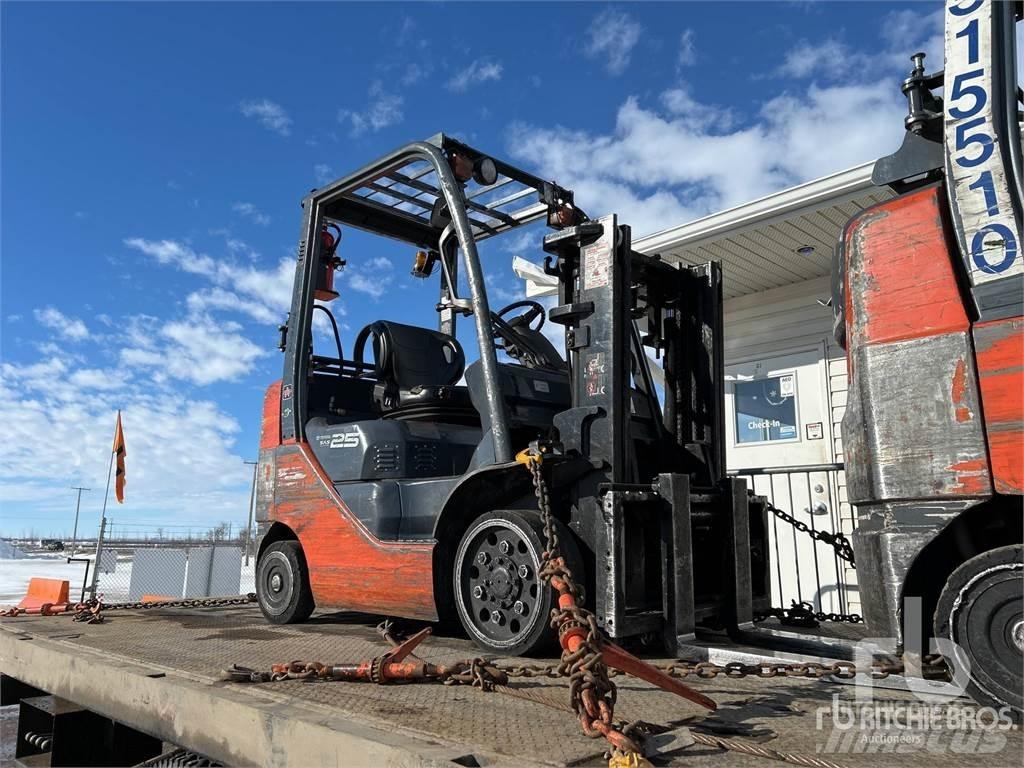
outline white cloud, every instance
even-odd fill
[[[514,255],[521,255],[528,250],[540,250],[540,246],[543,236],[543,232],[534,228],[530,228],[500,239],[499,240],[501,249]]]
[[[350,126],[350,135],[359,136],[369,131],[375,132],[387,127],[400,123],[404,118],[402,108],[404,101],[403,97],[385,91],[380,81],[374,81],[369,89],[370,102],[364,110],[359,112],[347,110],[339,110],[337,117],[339,122]]]
[[[75,371],[70,375],[69,380],[72,385],[81,389],[104,390],[116,390],[122,388],[130,375],[122,371],[91,368],[83,368]]]
[[[621,75],[629,65],[632,51],[640,39],[643,29],[641,25],[624,12],[608,9],[597,15],[588,28],[585,52],[588,57],[603,60],[605,69],[612,75]]]
[[[446,84],[447,89],[456,92],[465,92],[469,87],[488,81],[497,81],[501,79],[504,68],[500,62],[495,62],[485,59],[477,59],[451,77]]]
[[[280,323],[281,314],[261,302],[244,298],[233,292],[217,287],[194,292],[188,295],[186,302],[190,314],[197,315],[206,313],[211,310],[233,311],[242,313],[261,323],[268,324]]]
[[[140,238],[128,238],[124,242],[128,246],[154,258],[162,265],[173,265],[188,273],[212,277],[218,273],[218,264],[208,256],[195,253],[190,247],[176,241],[170,240],[151,241]]]
[[[902,140],[905,103],[897,85],[909,66],[908,53],[920,49],[935,53],[932,69],[942,60],[942,10],[931,12],[901,11],[882,18],[876,51],[854,51],[844,47],[837,58],[834,39],[817,47],[797,46],[805,54],[786,57],[789,76],[813,75],[812,83],[765,96],[754,113],[745,115],[695,97],[685,82],[652,97],[629,97],[618,107],[613,130],[597,132],[562,126],[513,125],[507,134],[510,155],[575,190],[577,203],[593,217],[616,211],[638,236],[749,201],[790,186],[877,159],[896,150]]]
[[[240,334],[240,326],[232,322],[218,323],[205,315],[168,323],[161,329],[161,335],[171,342],[164,349],[166,371],[172,376],[203,386],[218,381],[235,381],[250,372],[256,359],[269,353]]]
[[[670,91],[662,95],[663,112],[630,96],[619,108],[613,133],[593,134],[584,131],[516,125],[510,130],[509,143],[512,155],[544,170],[545,175],[575,190],[577,203],[593,217],[616,211],[640,235],[763,196],[784,187],[867,161],[894,150],[901,140],[903,108],[900,93],[885,81],[873,84],[823,88],[813,85],[803,94],[783,94],[766,102],[757,118],[740,128],[726,129],[728,122],[691,119],[696,113],[728,114],[714,105],[700,105],[687,94]]]
[[[82,341],[90,337],[89,329],[82,320],[65,315],[51,305],[43,309],[35,309],[34,314],[37,321],[42,325],[55,331],[62,337],[71,341]]]
[[[393,281],[393,264],[388,258],[380,256],[360,264],[349,264],[344,273],[347,285],[351,290],[363,293],[376,300],[382,297],[389,289]]]
[[[314,166],[314,176],[318,184],[323,185],[327,184],[335,178],[332,168],[328,164],[320,163]]]
[[[99,490],[83,499],[83,524],[88,528],[98,516],[117,408],[122,408],[127,450],[126,502],[123,510],[135,519],[158,516],[198,521],[245,520],[251,470],[245,466],[234,444],[240,425],[213,403],[168,390],[151,380],[135,381],[121,371],[86,368],[75,370],[60,359],[42,362],[0,366],[0,414],[8,440],[0,441],[0,503],[4,509],[3,530],[10,534],[33,519],[44,525],[69,507],[67,494],[55,488],[76,483]],[[55,528],[70,526],[70,519],[62,513]]]
[[[406,65],[405,69],[400,81],[402,85],[407,87],[415,84],[421,80],[427,75],[429,68],[425,65],[415,62],[413,62]]]
[[[871,51],[853,49],[837,35],[830,36],[819,42],[799,41],[796,46],[787,52],[783,61],[773,72],[776,76],[823,81],[866,82],[869,78],[905,74],[911,69],[910,54],[920,50],[925,52],[929,72],[941,68],[943,59],[943,10],[925,14],[910,10],[890,12],[883,18],[880,29],[881,48]]]
[[[254,118],[267,129],[284,136],[290,136],[292,120],[283,107],[278,104],[267,99],[256,101],[245,101],[240,104],[239,109],[244,116]]]
[[[189,246],[174,240],[147,240],[143,238],[129,238],[124,241],[127,246],[156,259],[160,264],[173,266],[185,272],[205,277],[222,290],[218,292],[210,290],[195,292],[186,300],[195,312],[210,309],[232,309],[231,296],[237,295],[245,298],[235,308],[261,322],[276,324],[282,319],[290,304],[295,264],[291,258],[281,259],[273,269],[263,269],[221,258],[216,260],[207,255],[198,253]]]
[[[271,221],[270,216],[259,210],[254,204],[247,202],[235,202],[232,206],[232,211],[244,217],[261,226],[267,226]]]
[[[731,109],[720,107],[716,105],[698,102],[692,95],[687,85],[681,84],[663,92],[660,96],[660,101],[669,114],[684,117],[693,125],[712,133],[719,133],[729,130],[736,121],[736,117]]]
[[[695,35],[694,30],[688,28],[681,33],[679,49],[677,57],[677,64],[682,67],[695,65],[697,58],[695,43]]]

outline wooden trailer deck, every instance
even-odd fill
[[[568,697],[564,681],[534,678],[513,680],[517,696],[433,683],[394,685],[293,681],[259,684],[225,683],[222,673],[232,662],[259,669],[295,659],[337,662],[371,659],[388,648],[374,629],[380,618],[347,613],[316,615],[307,625],[268,626],[254,605],[216,608],[110,612],[102,625],[74,624],[69,617],[21,617],[0,619],[0,672],[174,744],[185,746],[229,765],[391,765],[604,765],[605,741],[587,739],[564,707]],[[877,764],[884,747],[837,754],[820,752],[833,730],[830,720],[818,713],[834,699],[853,702],[853,686],[793,678],[733,679],[720,676],[714,679],[687,678],[688,684],[719,702],[719,712],[709,716],[696,706],[633,679],[618,677],[617,717],[673,727],[655,761],[656,765],[765,766],[783,763],[697,744],[680,748],[681,727],[689,725],[784,752],[801,753],[852,768]],[[978,756],[921,748],[886,756],[885,764],[920,766],[962,765]],[[428,661],[448,662],[477,655],[476,649],[465,639],[434,635],[416,651]],[[984,758],[988,766],[1019,765],[1024,745],[1019,730],[997,732],[999,743],[990,743]],[[876,700],[908,704],[914,697],[903,691],[876,690]],[[902,734],[928,738],[927,732],[910,730]],[[965,708],[965,699],[949,706]],[[940,734],[946,745],[952,733]]]

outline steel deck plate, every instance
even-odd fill
[[[106,622],[98,625],[75,624],[67,617],[19,617],[0,620],[0,671],[177,743],[199,738],[185,745],[230,763],[359,765],[364,764],[468,764],[464,757],[471,754],[478,764],[601,765],[605,742],[584,737],[572,715],[561,708],[569,698],[563,681],[522,678],[511,683],[524,697],[437,684],[378,685],[353,683],[292,681],[249,685],[223,682],[222,671],[233,662],[258,669],[296,659],[334,663],[370,659],[387,649],[375,630],[378,618],[346,613],[316,615],[307,625],[269,626],[254,606],[203,609],[156,609],[108,613]],[[721,677],[709,680],[690,678],[685,682],[719,702],[719,712],[707,719],[699,707],[634,680],[618,676],[619,698],[615,716],[673,727],[705,721],[710,726],[731,724],[733,737],[754,739],[777,750],[813,755],[830,733],[816,728],[816,711],[831,704],[833,695],[852,702],[852,687],[792,678],[732,679]],[[771,765],[771,761],[696,745],[665,755],[659,764]],[[416,652],[428,661],[445,662],[478,655],[477,649],[465,639],[433,635]],[[988,759],[989,766],[1017,764],[1023,743],[1017,730],[1006,735],[1007,743]],[[899,756],[899,765],[931,767],[958,762],[922,750]],[[871,765],[879,755],[861,754],[818,755],[847,766]],[[875,695],[889,701],[912,701],[910,693],[878,690]],[[196,701],[216,715],[199,721]],[[372,751],[377,743],[385,744],[385,752]]]

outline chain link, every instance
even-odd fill
[[[144,601],[107,604],[102,602],[102,594],[99,600],[102,611],[127,610],[145,610],[159,608],[192,608],[215,607],[238,605],[243,605],[256,602],[257,598],[255,593],[249,593],[245,595],[229,597],[216,597],[143,602]]]
[[[541,454],[539,449],[534,449],[534,454],[525,463],[530,472],[544,529],[545,544],[539,576],[553,591],[552,579],[559,578],[576,601],[572,609],[560,607],[551,609],[551,624],[561,635],[571,629],[582,627],[588,631],[580,647],[575,651],[564,648],[559,663],[555,666],[556,674],[547,676],[568,678],[571,707],[578,717],[584,734],[591,738],[605,737],[622,753],[643,754],[641,748],[628,736],[629,724],[612,722],[618,687],[610,680],[613,675],[603,660],[600,644],[601,633],[594,615],[583,606],[584,600],[583,590],[575,581],[562,556],[549,495],[541,466]]]
[[[806,602],[800,602],[793,600],[790,608],[772,607],[754,614],[753,621],[758,623],[772,617],[778,618],[785,624],[800,626],[814,626],[819,622],[832,622],[858,624],[864,621],[863,617],[856,613],[845,614],[839,613],[829,613],[813,610],[813,604]]]
[[[45,604],[38,609],[24,609],[15,607],[0,611],[0,617],[16,617],[20,615],[37,615],[52,616],[72,614],[72,621],[91,624],[102,623],[106,612],[120,610],[140,610],[159,608],[195,608],[243,605],[255,602],[257,598],[254,592],[241,596],[170,600],[149,602],[104,603],[101,595],[78,603],[56,606]]]
[[[767,661],[755,663],[730,662],[722,665],[711,662],[699,662],[679,661],[650,664],[656,668],[674,678],[696,677],[704,679],[713,679],[720,675],[732,678],[754,677],[768,679],[780,677],[853,679],[862,673],[876,680],[902,674],[905,670],[901,660],[879,660],[867,666],[859,667],[852,662],[840,661],[827,664],[812,662],[784,663]],[[508,678],[561,678],[560,664],[497,666]],[[946,676],[946,669],[940,657],[928,657],[921,668],[930,676]],[[608,676],[613,677],[623,673],[609,669]]]
[[[824,543],[832,547],[839,558],[855,566],[855,559],[852,545],[845,535],[840,530],[834,533],[822,530],[813,529],[805,523],[797,519],[785,511],[778,508],[764,497],[760,497],[768,510],[777,518],[791,525],[798,530],[808,535],[813,539]]]

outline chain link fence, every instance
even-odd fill
[[[132,602],[149,599],[168,599],[236,595],[254,591],[253,558],[246,567],[244,546],[238,541],[141,543],[115,540],[102,542],[98,563],[89,578],[90,585],[85,591],[90,594],[94,583],[96,592],[107,603]]]
[[[69,544],[59,550],[39,540],[8,541],[11,556],[0,561],[0,604],[15,604],[25,595],[29,580],[35,577],[68,580],[70,599],[79,601],[96,594],[106,603],[134,602],[146,599],[173,599],[230,596],[254,592],[254,553],[247,537],[212,539],[158,539],[121,536],[114,538],[105,538],[98,549],[95,540],[80,541],[73,547]]]

